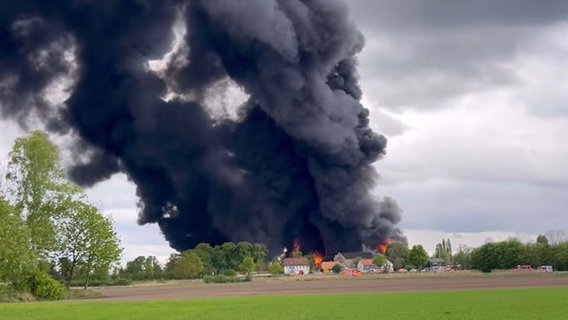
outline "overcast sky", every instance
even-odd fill
[[[373,128],[389,137],[388,155],[376,165],[383,179],[374,191],[379,195],[388,195],[396,199],[404,211],[402,226],[411,244],[422,243],[430,252],[442,237],[451,238],[454,244],[479,245],[490,239],[499,240],[514,236],[527,241],[551,229],[568,229],[568,217],[564,211],[568,206],[568,149],[564,140],[568,132],[568,1],[492,0],[475,1],[409,0],[350,0],[352,14],[367,38],[367,47],[359,59],[365,106],[372,109]],[[129,260],[138,255],[158,255],[163,261],[171,252],[156,226],[137,227],[134,188],[121,175],[88,191],[92,200],[113,215],[126,250],[124,259]],[[5,158],[14,138],[22,132],[12,124],[1,121],[0,156]]]

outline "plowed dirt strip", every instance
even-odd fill
[[[103,294],[105,297],[95,301],[138,301],[161,300],[196,299],[226,297],[260,296],[273,295],[336,294],[405,292],[467,290],[499,289],[516,288],[547,287],[568,287],[568,277],[502,277],[411,279],[335,280],[323,281],[271,282],[257,283],[253,282],[236,284],[196,285],[153,287],[137,287],[105,288],[95,289]]]

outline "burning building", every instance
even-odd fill
[[[337,0],[181,0],[143,1],[137,0],[67,1],[20,0],[0,2],[0,114],[27,127],[42,119],[45,128],[53,134],[73,137],[74,164],[69,168],[69,176],[79,185],[90,186],[123,172],[137,187],[140,224],[157,223],[172,248],[184,250],[204,241],[215,244],[230,240],[262,242],[274,253],[299,238],[307,252],[359,251],[362,243],[370,247],[397,236],[401,212],[395,201],[387,197],[377,198],[370,193],[378,178],[373,164],[385,155],[387,139],[369,127],[369,111],[361,103],[362,92],[358,83],[356,55],[364,48],[364,37],[351,20],[345,2]],[[242,93],[242,103],[231,107],[220,101],[221,108],[211,107],[231,90]],[[149,62],[158,60],[162,67],[156,68]]]

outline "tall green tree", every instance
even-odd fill
[[[428,262],[428,254],[422,245],[414,245],[410,251],[409,252],[407,260],[408,263],[417,268],[422,268],[426,266]]]
[[[442,242],[436,245],[434,257],[437,258],[443,259],[446,263],[450,263],[452,259],[452,250],[451,243],[449,239],[442,239]]]
[[[37,267],[36,257],[31,249],[29,230],[20,216],[13,207],[0,196],[0,283],[5,282],[9,283],[17,289],[20,289],[26,277],[34,272]]]
[[[400,242],[392,242],[394,243],[388,244],[387,249],[386,256],[393,264],[394,269],[397,270],[403,267],[406,263],[406,258],[408,257],[409,251],[408,245]]]
[[[459,266],[460,269],[471,269],[472,267],[471,257],[472,249],[467,247],[464,245],[460,245],[460,246],[455,254],[454,253],[453,259],[454,263]]]
[[[64,210],[62,204],[79,193],[80,189],[66,180],[64,172],[60,164],[60,155],[57,147],[49,141],[45,133],[35,130],[26,137],[16,139],[9,156],[9,162],[6,177],[8,184],[8,194],[17,214],[23,217],[30,232],[32,249],[38,257],[46,258],[48,252],[54,249],[55,243],[55,221],[60,213]]]
[[[59,259],[63,258],[69,263],[67,278],[68,285],[73,278],[76,269],[80,264],[85,277],[85,288],[88,287],[91,274],[96,270],[108,270],[112,264],[118,261],[122,253],[122,249],[118,237],[111,219],[102,215],[96,207],[87,203],[80,201],[74,201],[67,205],[67,209],[62,214],[62,218],[58,222],[56,237],[55,253]]]

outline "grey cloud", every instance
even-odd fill
[[[485,1],[479,2],[449,1],[367,1],[360,0],[350,2],[354,19],[362,25],[368,45],[361,55],[362,75],[366,97],[379,103],[381,107],[397,112],[409,109],[435,109],[452,107],[455,100],[469,94],[512,87],[520,82],[511,63],[547,31],[568,18],[568,2],[551,2],[547,5],[530,1]],[[539,45],[538,50],[547,50]]]
[[[413,30],[476,27],[482,25],[502,25],[507,26],[530,25],[546,25],[560,21],[568,17],[568,2],[561,0],[546,0],[542,1],[524,0],[504,0],[456,1],[434,0],[427,1],[419,0],[392,1],[388,0],[351,0],[350,4],[358,22],[364,26],[372,25],[377,28],[399,30]]]
[[[460,182],[448,186],[441,183],[437,185],[425,184],[417,184],[410,188],[396,190],[390,189],[391,193],[396,196],[405,212],[403,227],[413,229],[429,229],[447,232],[481,232],[491,230],[502,230],[527,232],[539,234],[559,225],[568,225],[568,218],[564,214],[564,208],[568,205],[568,201],[565,196],[567,189],[559,188],[553,190],[535,185],[523,184],[504,185],[491,183]]]

